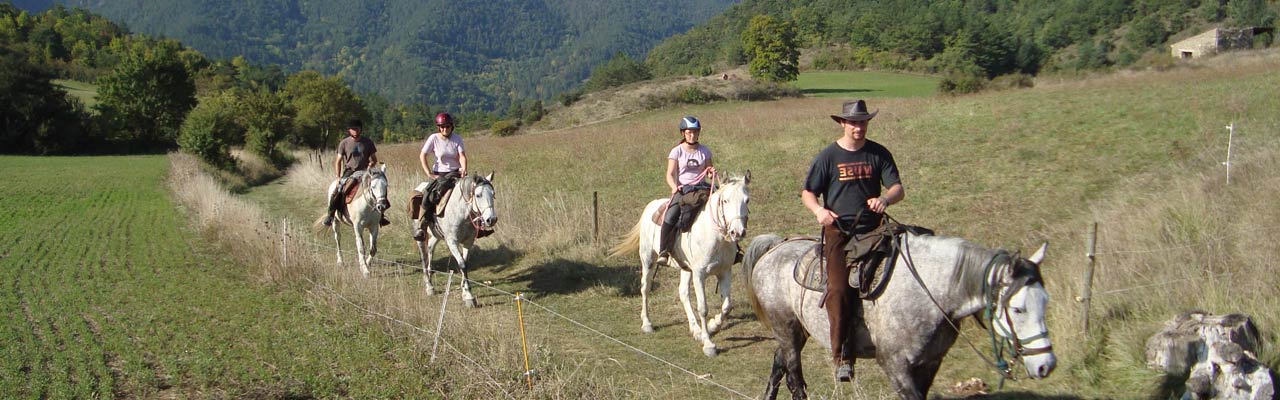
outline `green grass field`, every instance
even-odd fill
[[[801,73],[796,81],[791,83],[804,94],[811,97],[852,99],[853,98],[885,98],[924,97],[936,94],[939,79],[935,77],[886,72],[860,71],[810,71]]]
[[[91,109],[98,103],[97,98],[97,86],[91,83],[68,80],[55,80],[51,82],[72,96],[78,99],[87,109]]]
[[[0,170],[16,172],[0,183],[6,201],[0,202],[0,282],[0,399],[70,398],[381,398],[430,396],[422,380],[426,355],[401,347],[377,325],[361,324],[359,317],[315,305],[301,292],[275,288],[253,282],[245,268],[232,264],[188,228],[166,192],[163,182],[169,163],[166,157],[0,157]]]

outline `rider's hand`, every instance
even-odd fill
[[[672,188],[671,193],[673,195],[679,191],[680,190],[680,186],[677,186]]]
[[[464,168],[463,168],[459,170],[460,175],[463,176],[467,176],[467,170]]]
[[[882,214],[888,206],[888,202],[881,197],[875,197],[867,200],[867,204],[870,210],[878,214]]]
[[[824,208],[819,211],[814,213],[818,223],[823,226],[828,226],[832,225],[837,218],[837,215],[832,211]]]

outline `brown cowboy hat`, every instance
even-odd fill
[[[844,120],[856,122],[857,121],[867,121],[875,117],[879,110],[868,113],[865,100],[856,100],[843,103],[842,112],[840,115],[831,115],[832,119],[837,122]]]

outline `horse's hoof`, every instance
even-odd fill
[[[642,331],[645,333],[653,333],[654,329],[651,324],[647,323],[643,324],[642,325]]]
[[[718,350],[713,344],[712,346],[703,348],[703,353],[708,357],[713,357],[717,356]]]
[[[464,299],[464,303],[467,308],[475,308],[477,307],[477,303],[476,299],[472,298],[467,298],[469,299]]]
[[[431,287],[427,287],[425,290],[427,296],[434,296],[435,294],[435,292],[433,288]]]
[[[713,334],[717,332],[718,332],[721,327],[721,322],[719,321],[713,321],[708,324],[708,334]]]

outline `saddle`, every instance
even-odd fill
[[[709,189],[705,188],[696,188],[681,195],[680,199],[676,204],[680,209],[681,214],[677,223],[677,225],[681,232],[689,232],[696,217],[702,210],[709,198]],[[659,207],[652,216],[652,220],[655,224],[660,226],[664,223],[665,216],[672,202],[668,200]]]
[[[422,211],[421,208],[424,203],[424,201],[429,183],[422,183],[412,191],[411,198],[408,204],[409,209],[408,212],[412,219],[418,219]],[[444,191],[440,194],[440,198],[435,206],[434,215],[438,218],[443,217],[453,188]]]
[[[857,289],[860,298],[865,300],[874,299],[881,294],[896,263],[884,263],[884,260],[896,260],[899,254],[901,235],[908,232],[917,235],[934,235],[933,231],[926,228],[889,222],[874,230],[864,234],[856,234],[845,248],[847,267],[852,269],[848,283],[851,288]],[[787,239],[787,241],[806,240],[814,242],[813,251],[797,259],[793,271],[793,279],[804,288],[815,291],[825,291],[827,280],[825,268],[821,268],[821,248],[816,237],[800,237]]]
[[[359,192],[361,178],[359,177],[353,176],[348,178],[343,186],[339,189],[343,196],[344,204],[350,204],[356,197]]]

